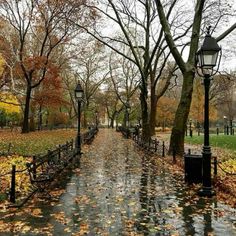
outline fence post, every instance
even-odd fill
[[[165,142],[163,140],[162,149],[162,157],[165,157]]]
[[[155,137],[155,152],[157,152],[157,139]]]
[[[16,176],[16,166],[14,165],[12,165],[12,171],[11,182],[10,197],[10,202],[15,203],[15,190],[16,178],[15,174]]]
[[[214,156],[214,176],[218,175],[217,174],[217,156]]]
[[[37,157],[33,156],[33,178],[36,179],[37,172],[36,171],[36,158]]]

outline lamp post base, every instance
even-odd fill
[[[200,196],[207,197],[211,197],[216,195],[216,193],[213,189],[212,187],[203,187],[198,191],[198,195]]]

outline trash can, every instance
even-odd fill
[[[185,168],[185,182],[190,183],[188,184],[197,183],[202,183],[202,155],[189,154],[185,154],[184,156]]]

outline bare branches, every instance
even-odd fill
[[[220,41],[230,34],[234,29],[235,31],[236,25],[236,23],[233,24],[233,25],[226,30],[219,36],[215,39],[218,41]]]
[[[157,8],[159,14],[160,22],[161,22],[167,43],[172,53],[172,54],[179,66],[181,71],[184,72],[186,71],[186,67],[184,62],[181,56],[181,55],[178,50],[172,37],[169,25],[166,17],[164,11],[162,4],[160,0],[156,0]],[[172,8],[174,6],[173,4]]]

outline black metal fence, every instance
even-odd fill
[[[36,155],[32,157],[32,160],[26,163],[26,168],[19,170],[17,169],[17,165],[12,165],[12,170],[4,174],[0,175],[0,188],[3,178],[10,177],[10,188],[8,192],[10,201],[12,203],[16,203],[17,195],[18,191],[16,190],[17,182],[17,175],[27,175],[29,181],[30,187],[30,191],[28,192],[28,196],[25,197],[19,205],[20,206],[24,204],[32,195],[38,191],[43,192],[57,176],[59,176],[63,169],[67,167],[72,161],[75,157],[77,153],[75,149],[74,141],[72,140],[62,145],[58,145],[54,150],[48,150],[46,154],[42,155]],[[81,140],[83,144],[90,144],[99,130],[95,128],[93,128],[88,131],[82,134]],[[20,198],[23,198],[19,192]]]

